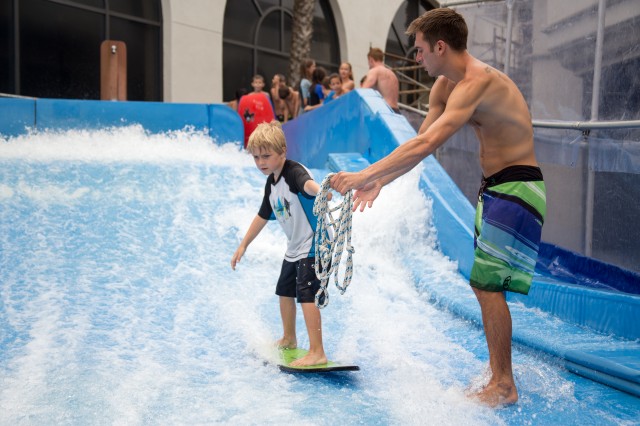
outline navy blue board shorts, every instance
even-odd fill
[[[315,303],[315,296],[320,287],[320,280],[318,279],[314,269],[315,257],[311,257],[292,262],[283,259],[281,271],[276,287],[275,295],[296,298],[298,303]]]

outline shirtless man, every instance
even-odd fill
[[[387,103],[396,113],[400,113],[398,106],[399,83],[395,73],[386,67],[383,62],[384,54],[380,48],[371,48],[367,55],[370,70],[369,70],[361,87],[366,88],[373,88],[378,90]]]
[[[299,92],[288,86],[281,84],[278,93],[279,98],[284,101],[288,112],[288,116],[285,122],[292,119],[297,117],[299,113],[300,109],[300,96]]]
[[[382,187],[408,171],[443,144],[467,122],[473,127],[480,144],[480,164],[484,175],[479,196],[475,222],[475,259],[470,278],[470,284],[480,304],[484,329],[489,352],[491,377],[486,386],[472,396],[482,403],[492,406],[511,404],[519,399],[513,376],[511,360],[512,321],[504,294],[505,290],[527,294],[530,286],[538,250],[542,224],[546,210],[544,182],[536,161],[530,112],[521,92],[508,76],[473,57],[466,50],[468,30],[464,18],[449,8],[429,10],[410,24],[406,34],[415,34],[416,59],[431,76],[439,76],[430,93],[430,109],[416,137],[405,142],[384,158],[358,173],[341,172],[332,178],[330,186],[342,193],[355,188],[353,209],[371,207]]]

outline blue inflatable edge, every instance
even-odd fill
[[[553,244],[542,242],[540,246],[537,269],[543,273],[566,282],[594,288],[599,288],[619,291],[634,294],[640,294],[640,274],[601,261],[596,259],[587,257]]]
[[[640,386],[637,375],[640,367],[635,360],[640,360],[640,321],[636,321],[640,306],[640,296],[608,289],[591,288],[578,285],[585,279],[594,281],[621,276],[607,272],[594,279],[585,276],[574,278],[573,283],[558,279],[550,272],[536,274],[529,296],[507,293],[509,302],[540,309],[579,327],[588,327],[595,332],[621,339],[619,346],[626,352],[624,357],[618,356],[620,351],[611,351],[606,354],[594,354],[596,346],[570,352],[572,328],[563,331],[569,336],[564,346],[546,339],[538,333],[527,332],[525,327],[514,328],[514,342],[563,358],[569,370],[640,397]],[[312,168],[330,168],[335,171],[341,166],[358,169],[362,164],[353,153],[358,153],[371,164],[386,155],[407,139],[415,136],[415,132],[405,118],[393,112],[376,91],[369,89],[358,89],[321,108],[284,125],[288,143],[289,156]],[[439,248],[444,254],[457,262],[460,274],[468,280],[473,262],[473,231],[474,209],[453,181],[432,156],[424,160],[424,166],[420,181],[420,189],[433,200],[433,220],[438,234]],[[482,324],[477,302],[468,303],[448,294],[439,294],[439,289],[429,288],[435,303],[466,319]],[[413,265],[417,277],[420,277],[420,265]]]
[[[0,98],[0,135],[9,136],[17,136],[26,133],[28,129],[35,127],[35,119],[36,103],[34,99],[6,98]]]
[[[204,131],[218,144],[236,143],[243,147],[244,129],[241,119],[237,113],[224,104],[186,104],[151,102],[121,102],[88,100],[0,98],[0,135],[6,137],[19,136],[31,130],[50,130],[91,129],[139,125],[151,133],[158,133],[187,130]]]

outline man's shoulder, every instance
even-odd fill
[[[464,80],[462,81],[472,81],[480,84],[485,83],[489,83],[493,80],[500,81],[512,81],[509,77],[501,71],[477,59],[468,67]]]
[[[442,103],[446,103],[446,101],[453,90],[456,86],[456,83],[445,76],[441,74],[436,80],[431,88],[430,103],[435,103],[439,101]]]
[[[494,68],[479,61],[477,63],[467,69],[462,80],[455,82],[447,79],[447,86],[450,92],[457,91],[463,91],[468,94],[472,93],[483,93],[491,86],[493,82],[503,79],[500,75],[500,72]]]

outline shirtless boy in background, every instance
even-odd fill
[[[400,113],[398,106],[399,86],[398,80],[394,72],[386,67],[384,63],[384,54],[380,48],[371,48],[367,55],[370,70],[368,72],[365,79],[360,87],[367,88],[373,88],[379,91],[381,95],[387,103],[396,113]]]

